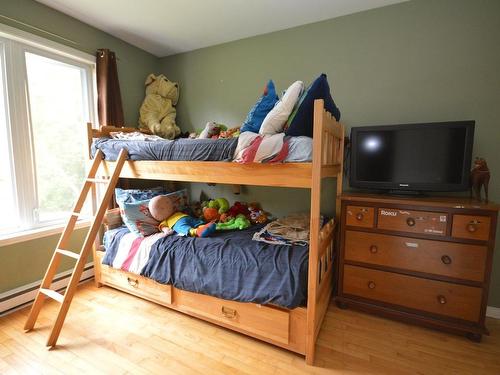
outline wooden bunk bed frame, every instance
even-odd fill
[[[215,297],[184,291],[169,285],[160,284],[150,279],[101,264],[103,252],[94,247],[94,265],[96,286],[106,285],[242,333],[304,355],[308,364],[313,364],[316,340],[326,313],[333,288],[333,242],[336,224],[340,217],[340,196],[342,189],[344,143],[344,126],[325,110],[323,100],[315,100],[314,113],[313,161],[306,163],[267,164],[256,163],[244,164],[231,162],[183,161],[126,161],[119,177],[176,181],[302,188],[311,189],[311,209],[307,307],[288,309],[274,306],[223,300]],[[321,187],[323,178],[336,178],[336,217],[320,228]],[[110,132],[124,129],[105,126],[98,130],[89,125],[88,130],[89,151],[93,138],[106,137]],[[103,160],[99,174],[104,178],[111,175],[116,163]]]

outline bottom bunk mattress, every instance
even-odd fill
[[[306,305],[307,295],[308,246],[290,246],[270,244],[252,240],[252,235],[263,227],[254,226],[243,231],[217,232],[213,237],[205,238],[182,237],[176,235],[166,236],[160,233],[145,237],[136,238],[125,226],[106,232],[104,242],[106,252],[103,260],[104,264],[139,274],[164,284],[169,284],[183,290],[214,296],[222,299],[263,304],[272,304],[288,308],[293,308]]]

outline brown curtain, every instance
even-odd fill
[[[124,125],[124,118],[117,68],[115,53],[107,49],[98,49],[96,53],[96,69],[97,81],[98,103],[98,115],[100,125],[111,125],[120,127]]]

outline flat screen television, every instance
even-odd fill
[[[468,190],[475,121],[456,121],[448,122],[392,125],[380,126],[356,127],[352,128],[351,133],[350,185],[357,188],[399,191],[403,193],[408,192],[443,191],[461,191]]]

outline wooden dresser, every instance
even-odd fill
[[[342,308],[351,307],[393,318],[465,335],[472,340],[479,341],[482,334],[486,334],[485,317],[496,230],[498,205],[480,203],[469,199],[436,197],[430,198],[405,198],[380,195],[347,194],[342,197],[341,238],[340,258],[338,264],[339,288],[336,300],[338,306]]]

